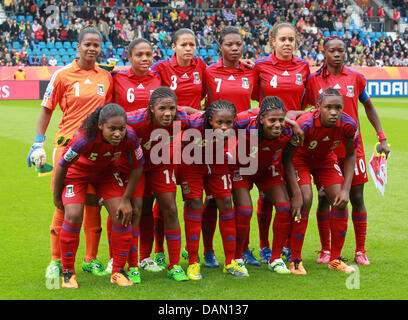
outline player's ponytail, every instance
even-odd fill
[[[210,106],[205,109],[204,118],[204,129],[212,129],[212,127],[210,123],[210,121],[216,112],[222,110],[226,110],[231,111],[232,114],[234,119],[236,116],[236,108],[234,104],[233,103],[226,100],[217,100],[210,104]]]
[[[82,124],[78,130],[84,130],[86,138],[91,138],[95,137],[98,131],[98,124],[104,124],[109,119],[116,116],[122,116],[127,122],[127,116],[125,111],[122,107],[117,104],[113,103],[109,103],[101,106],[94,110],[88,117],[83,120]]]
[[[263,138],[263,127],[261,123],[260,124],[260,119],[264,116],[266,112],[274,110],[282,111],[286,114],[286,109],[283,100],[278,97],[274,96],[266,96],[262,101],[261,105],[260,110],[257,116],[257,122],[258,136],[261,141]]]

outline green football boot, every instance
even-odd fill
[[[83,271],[92,273],[94,275],[99,276],[103,276],[108,274],[105,270],[103,263],[97,259],[93,259],[88,263],[85,262],[85,260],[83,261],[82,266]]]

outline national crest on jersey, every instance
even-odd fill
[[[248,78],[242,78],[242,88],[249,89],[249,85]]]
[[[349,97],[354,97],[354,87],[353,85],[349,85],[348,87],[347,85],[347,94],[345,94]]]
[[[201,84],[201,81],[199,72],[193,72],[193,79],[194,77],[193,83],[196,84]]]
[[[102,84],[98,84],[97,87],[97,94],[101,96],[105,96],[105,94],[104,85]]]
[[[302,74],[297,73],[296,75],[296,79],[295,83],[298,85],[303,85]]]

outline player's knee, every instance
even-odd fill
[[[217,204],[219,208],[219,210],[226,211],[228,211],[232,209],[232,202],[230,197],[225,197],[217,199]]]
[[[353,208],[362,208],[365,206],[364,201],[364,199],[363,192],[351,192],[350,195],[350,202]]]
[[[192,199],[188,199],[186,202],[186,206],[191,209],[196,210],[202,210],[203,208],[203,204],[202,199],[198,198],[194,198]]]

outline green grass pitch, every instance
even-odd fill
[[[77,278],[80,286],[78,290],[59,289],[52,283],[47,283],[44,274],[50,259],[49,227],[53,213],[52,194],[50,190],[50,176],[39,178],[33,168],[27,168],[26,157],[33,140],[40,109],[40,101],[0,101],[0,109],[2,124],[0,131],[0,178],[0,236],[2,249],[0,255],[0,300],[60,300],[112,299],[159,300],[259,300],[324,299],[349,300],[388,299],[404,300],[408,298],[408,274],[405,266],[407,254],[408,232],[406,213],[407,207],[408,152],[406,145],[408,114],[408,98],[378,98],[373,100],[392,149],[388,164],[388,183],[384,197],[375,188],[371,179],[366,185],[365,199],[368,212],[367,250],[372,266],[358,268],[358,272],[352,280],[348,275],[328,270],[327,265],[316,265],[316,250],[320,249],[315,214],[316,203],[312,209],[303,249],[304,264],[308,272],[307,276],[281,276],[268,271],[267,266],[256,267],[248,266],[250,278],[239,279],[222,273],[222,269],[202,269],[203,281],[178,283],[168,279],[166,273],[142,273],[142,284],[127,288],[120,288],[111,284],[108,277],[97,278],[80,270],[84,253],[84,236],[82,232],[76,262]],[[360,116],[367,163],[377,136],[366,117],[361,105]],[[52,155],[52,144],[62,112],[55,111],[47,133],[46,148],[49,163]],[[349,227],[343,254],[353,265],[354,247],[354,232],[350,216]],[[259,258],[257,221],[255,213],[251,223],[250,248],[255,248],[255,256]],[[108,259],[108,246],[104,227],[99,250],[99,257],[105,264]],[[224,258],[218,227],[214,243],[217,257],[222,264]],[[181,197],[178,193],[179,215],[183,231]],[[107,213],[104,208],[102,214],[103,228],[105,225]],[[253,191],[254,208],[256,204],[257,191]],[[181,259],[181,265],[186,269],[187,263]],[[199,253],[202,257],[202,246]]]

